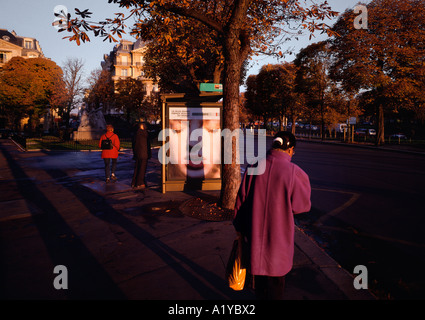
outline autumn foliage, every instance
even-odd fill
[[[361,93],[370,105],[374,105],[378,126],[378,136],[377,143],[382,144],[384,140],[384,115],[402,110],[412,110],[418,118],[425,119],[425,97],[425,7],[423,1],[417,0],[375,0],[367,5],[368,15],[368,29],[355,29],[353,25],[356,14],[351,10],[347,10],[339,19],[332,29],[341,36],[332,38],[331,48],[336,58],[331,71],[335,79],[340,82],[347,92]]]
[[[298,116],[309,122],[321,123],[322,138],[326,128],[332,128],[338,123],[345,122],[351,117],[358,117],[364,110],[364,115],[373,120],[377,127],[377,144],[384,143],[384,119],[389,116],[395,118],[401,113],[409,115],[411,121],[416,120],[424,122],[425,116],[425,18],[425,8],[423,1],[409,0],[388,1],[384,0],[376,0],[361,8],[366,9],[367,27],[363,28],[355,27],[360,14],[352,8],[345,10],[333,27],[334,34],[328,40],[312,44],[300,50],[294,62],[297,76],[293,90],[296,97],[303,101],[298,111]],[[248,108],[265,120],[279,117],[273,109],[273,95],[280,90],[288,92],[288,88],[281,84],[273,72],[284,65],[263,66],[258,76],[251,76],[247,82],[248,91],[246,95]],[[286,117],[290,114],[287,109],[291,104],[287,102],[280,106]],[[366,20],[361,24],[366,26]]]
[[[125,32],[127,21],[135,21],[130,29],[132,34],[161,41],[174,41],[176,26],[186,27],[188,25],[196,30],[202,25],[205,29],[204,33],[198,35],[199,42],[205,44],[205,48],[214,48],[219,51],[223,62],[223,124],[225,128],[232,130],[239,129],[239,89],[241,73],[244,62],[257,51],[279,54],[282,45],[292,28],[302,28],[307,29],[311,32],[318,29],[327,32],[331,32],[325,24],[316,22],[335,15],[326,1],[320,4],[314,4],[310,7],[304,7],[301,1],[287,0],[235,0],[231,1],[223,0],[215,0],[209,1],[195,0],[108,0],[118,4],[129,12],[128,16],[118,12],[114,18],[109,18],[97,24],[89,23],[85,20],[89,15],[89,10],[75,12],[80,18],[71,18],[67,24],[67,30],[73,34],[69,39],[79,42],[89,40],[87,33],[91,31],[97,36],[114,41]],[[233,208],[235,198],[241,179],[239,166],[234,155],[234,163],[223,165],[222,178],[222,203],[225,208]],[[231,154],[237,155],[235,145],[229,146],[233,150],[223,150]],[[188,53],[187,48],[179,53],[183,54]],[[129,20],[132,16],[136,20]]]
[[[34,130],[40,118],[46,111],[48,107],[57,107],[64,103],[64,83],[62,79],[62,69],[54,62],[50,60],[42,58],[37,58],[25,59],[21,57],[15,57],[5,64],[0,72],[0,100],[1,112],[13,125],[17,126],[21,118],[26,117],[30,117],[30,127]]]

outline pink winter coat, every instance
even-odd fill
[[[311,188],[308,175],[299,167],[291,162],[290,154],[276,150],[271,150],[264,161],[266,161],[265,172],[260,175],[244,175],[237,197],[235,207],[235,217],[233,222],[235,229],[247,238],[250,255],[248,269],[252,275],[282,276],[286,274],[292,269],[294,249],[294,214],[308,212],[311,207]]]

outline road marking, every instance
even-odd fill
[[[363,232],[351,229],[351,230],[344,229],[344,228],[329,226],[321,226],[322,229],[326,229],[335,231],[347,233],[363,237],[366,237],[380,240],[404,245],[417,247],[421,248],[425,248],[425,244],[412,242],[400,239],[382,236]]]
[[[316,188],[312,188],[312,190],[330,192],[335,192],[345,194],[350,194],[351,198],[343,204],[340,206],[325,214],[318,219],[314,224],[314,226],[319,227],[323,226],[323,222],[331,217],[333,217],[337,215],[344,210],[352,205],[359,199],[360,195],[359,193],[345,191],[328,189]]]
[[[351,195],[350,199],[340,206],[334,209],[320,217],[313,225],[322,229],[326,229],[341,232],[358,235],[359,236],[371,238],[394,243],[415,247],[424,248],[425,244],[412,242],[395,238],[388,237],[362,232],[354,229],[348,230],[344,228],[332,226],[324,226],[323,223],[326,220],[337,215],[341,212],[355,203],[359,198],[361,194],[353,192],[338,190],[318,188],[312,188],[312,190],[328,192],[335,192],[343,194],[349,194]]]

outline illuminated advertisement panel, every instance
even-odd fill
[[[168,180],[192,180],[221,179],[221,167],[220,120],[221,119],[220,108],[216,107],[170,107],[168,109],[168,122],[170,131],[169,140],[169,147]]]

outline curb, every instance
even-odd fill
[[[295,237],[294,241],[301,251],[303,251],[311,260],[314,264],[318,266],[325,276],[337,286],[344,294],[348,300],[376,300],[376,297],[368,290],[362,289],[358,290],[353,287],[354,276],[341,266],[331,257],[313,240],[297,226],[295,226]]]

